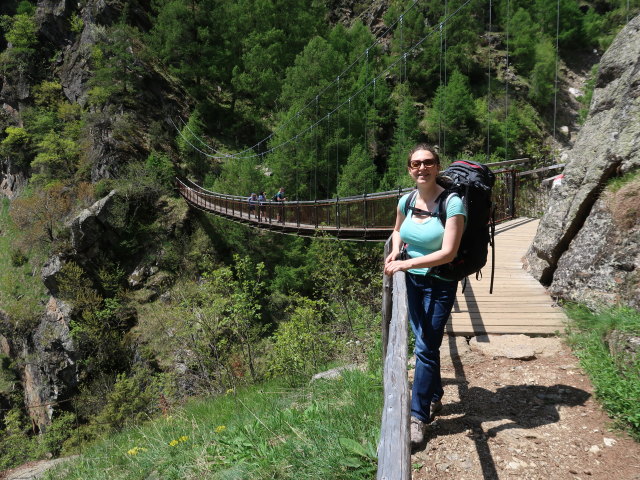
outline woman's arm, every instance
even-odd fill
[[[392,275],[398,271],[403,271],[420,268],[433,267],[447,263],[453,260],[457,253],[464,228],[464,215],[460,214],[448,218],[446,222],[442,245],[441,249],[426,255],[405,260],[390,261],[388,256],[385,265],[385,274]]]
[[[405,215],[401,211],[398,205],[396,215],[396,222],[391,237],[391,251],[385,260],[385,271],[386,269],[386,264],[387,264],[395,260],[400,251],[401,246],[402,242],[401,240],[399,231],[401,226],[405,219]]]

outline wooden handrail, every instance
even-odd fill
[[[382,415],[380,441],[378,448],[378,463],[377,480],[407,480],[411,478],[411,462],[409,416],[409,393],[407,373],[407,354],[408,320],[405,272],[396,272],[392,279],[386,275],[383,284],[383,337],[384,363],[383,383],[384,387],[384,403]],[[385,244],[385,259],[390,250],[390,237]]]

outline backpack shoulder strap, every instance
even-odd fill
[[[447,219],[447,209],[449,201],[453,196],[459,196],[458,193],[448,190],[444,190],[439,196],[437,200],[438,202],[438,217],[444,227]]]
[[[406,217],[408,212],[408,208],[415,200],[415,198],[417,194],[417,190],[413,190],[409,195],[407,198],[406,202],[404,204],[404,209],[403,207],[402,212]]]

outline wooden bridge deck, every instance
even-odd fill
[[[452,335],[469,336],[484,334],[510,334],[551,335],[558,331],[563,333],[566,320],[565,314],[554,302],[543,287],[522,268],[522,259],[533,239],[539,222],[534,219],[521,218],[500,224],[496,228],[496,264],[493,294],[489,294],[491,260],[483,270],[483,277],[479,280],[470,277],[464,293],[460,293],[460,286],[451,318],[447,326],[447,332]]]

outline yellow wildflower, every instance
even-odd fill
[[[226,426],[222,425],[219,426],[215,428],[215,430],[216,433],[220,433],[224,431],[226,428]]]
[[[147,448],[141,447],[137,447],[137,446],[127,451],[127,453],[128,455],[133,456],[137,455],[138,453],[147,451]]]
[[[186,442],[188,440],[188,436],[181,436],[178,440],[181,442]]]
[[[177,440],[172,440],[168,445],[173,447],[179,444],[179,441]]]

